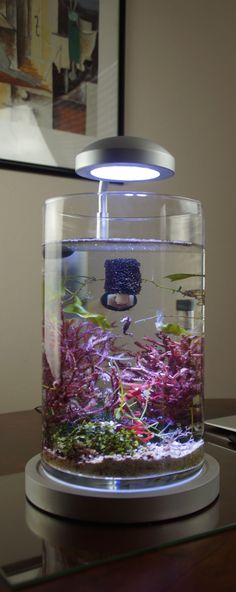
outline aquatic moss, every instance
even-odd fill
[[[59,451],[65,454],[74,455],[78,453],[87,454],[99,453],[104,455],[115,454],[131,454],[140,445],[136,435],[135,431],[121,427],[115,428],[114,422],[90,422],[83,422],[71,428],[65,425],[58,428],[51,436],[52,446],[55,450]]]

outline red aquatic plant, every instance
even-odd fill
[[[197,404],[199,409],[203,387],[203,343],[201,337],[182,335],[177,339],[160,331],[155,339],[146,336],[142,342],[136,342],[137,350],[129,354],[129,361],[122,359],[124,351],[121,347],[118,348],[115,334],[110,330],[105,330],[88,320],[62,318],[59,324],[47,324],[47,341],[43,358],[43,376],[45,392],[44,401],[44,415],[45,421],[54,423],[75,422],[91,417],[112,419],[129,429],[133,429],[140,440],[145,441],[153,437],[153,425],[163,426],[167,424],[180,423],[187,426],[191,423],[194,403],[196,395],[201,395]],[[56,375],[52,362],[46,352],[53,350],[57,352],[59,375]]]
[[[59,420],[72,421],[78,417],[82,418],[94,414],[98,414],[114,407],[118,401],[119,381],[117,373],[108,363],[113,349],[115,353],[115,335],[110,331],[106,331],[89,321],[78,321],[62,318],[61,323],[55,327],[53,323],[47,327],[47,339],[51,341],[49,347],[43,352],[43,380],[45,391],[44,409],[48,412],[47,415],[51,416],[53,421],[57,418]],[[60,372],[59,376],[55,376],[53,365],[47,355],[48,350],[56,350]]]
[[[158,339],[145,338],[145,343],[135,343],[140,348],[135,357],[135,365],[122,371],[122,381],[127,387],[125,399],[127,403],[133,395],[141,409],[142,416],[153,417],[162,417],[168,420],[178,422],[189,421],[191,412],[196,395],[202,395],[203,387],[203,343],[200,337],[188,335],[182,335],[177,342],[169,335],[159,332]]]

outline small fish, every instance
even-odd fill
[[[157,330],[161,330],[161,329],[163,325],[164,315],[162,311],[158,310],[156,312],[156,319],[155,326]]]
[[[133,334],[132,332],[128,332],[128,330],[131,324],[132,320],[132,318],[128,316],[127,316],[120,320],[122,321],[119,322],[123,323],[123,328],[122,326],[123,333],[124,335],[128,335],[133,336]]]

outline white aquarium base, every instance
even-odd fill
[[[51,514],[66,518],[92,522],[120,524],[143,523],[171,519],[188,515],[201,510],[212,503],[217,497],[219,493],[220,470],[218,462],[211,455],[205,454],[205,460],[203,466],[196,474],[175,483],[157,487],[134,489],[124,489],[118,490],[87,487],[68,483],[51,476],[45,471],[41,464],[40,455],[35,456],[27,463],[25,473],[25,486],[26,496],[31,503],[40,509]]]

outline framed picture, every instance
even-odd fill
[[[75,155],[89,144],[99,138],[123,134],[124,74],[124,48],[125,0],[0,0],[0,167],[34,171],[50,174],[74,176]]]

